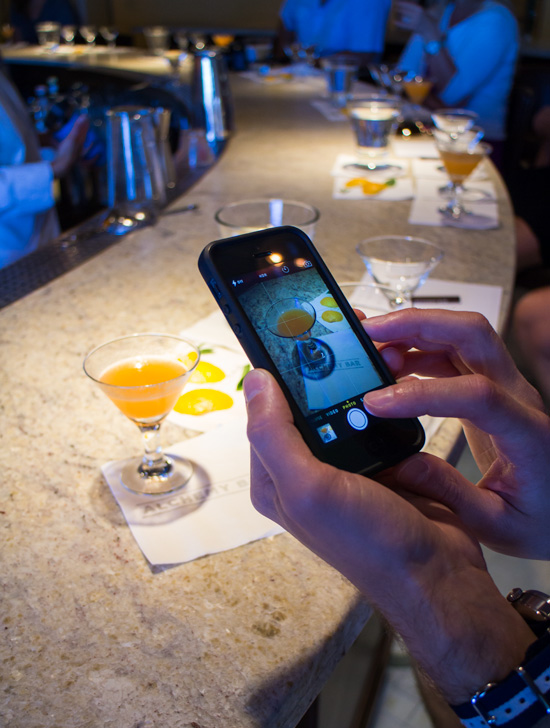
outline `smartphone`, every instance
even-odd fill
[[[371,475],[395,464],[421,449],[425,440],[423,428],[417,419],[380,419],[367,412],[362,401],[365,392],[391,385],[395,381],[310,239],[298,228],[285,225],[212,242],[202,251],[199,260],[199,270],[253,366],[269,370],[278,381],[290,405],[296,425],[312,452],[321,460],[344,470]]]

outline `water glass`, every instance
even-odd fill
[[[160,26],[146,27],[143,31],[149,50],[155,55],[163,56],[169,45],[169,33],[168,29]]]
[[[55,50],[59,46],[61,34],[61,26],[58,22],[43,22],[36,24],[35,28],[37,33],[39,45],[45,50],[51,52]]]
[[[322,60],[322,66],[324,70],[326,78],[328,91],[332,104],[338,108],[344,108],[346,105],[351,95],[353,81],[357,75],[358,67],[356,63],[351,59],[345,56],[332,56]]]
[[[263,229],[285,225],[289,225],[300,228],[309,238],[313,240],[316,224],[320,215],[319,211],[310,204],[299,202],[274,198],[250,200],[228,204],[218,210],[215,215],[215,219],[218,225],[222,237],[230,237]]]
[[[356,138],[360,157],[370,161],[375,165],[377,161],[387,156],[389,152],[389,136],[395,127],[397,119],[400,113],[400,101],[397,96],[387,95],[373,95],[352,100],[348,105],[352,125]]]

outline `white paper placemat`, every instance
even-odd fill
[[[439,194],[440,181],[429,177],[417,180],[416,195],[412,204],[409,219],[409,224],[416,224],[481,230],[499,228],[498,205],[496,199],[489,197],[471,201],[465,201],[464,204],[469,213],[458,220],[449,217],[440,212],[440,208],[446,204],[446,199]],[[483,188],[489,192],[494,191],[491,182],[476,182],[476,187]]]
[[[195,464],[195,472],[191,479],[182,489],[164,496],[139,495],[129,491],[120,483],[120,471],[127,461],[111,462],[102,467],[102,472],[141,550],[148,561],[155,566],[183,563],[206,555],[229,550],[249,542],[281,533],[283,529],[257,512],[250,503],[249,456],[249,445],[246,435],[246,420],[234,420],[226,426],[168,448],[168,454],[185,457]]]
[[[246,411],[242,389],[242,379],[250,367],[250,363],[243,351],[221,311],[216,311],[192,326],[180,332],[180,336],[190,340],[201,349],[201,361],[191,379],[187,382],[180,398],[167,418],[172,422],[182,427],[202,432],[206,432],[223,425],[235,418],[242,418],[246,416]]]

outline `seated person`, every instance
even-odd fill
[[[485,140],[494,146],[493,160],[498,163],[502,154],[509,96],[511,91],[518,52],[519,37],[517,20],[509,7],[497,0],[468,0],[444,1],[427,10],[411,0],[396,0],[395,25],[400,28],[413,32],[397,64],[398,69],[425,76],[435,83],[426,103],[432,108],[443,107],[460,107],[476,112],[479,117],[478,123],[485,131]]]
[[[6,75],[0,69],[0,268],[9,265],[25,255],[53,240],[60,232],[55,210],[53,179],[63,177],[79,157],[88,129],[88,119],[83,116],[79,117],[69,133],[59,145],[51,162],[42,160],[37,136],[24,103]]]
[[[295,41],[307,47],[315,47],[317,53],[322,56],[346,52],[354,55],[362,62],[378,59],[383,52],[386,28],[392,0],[285,0],[280,11],[281,26],[279,44],[284,47]]]
[[[494,681],[499,701],[485,709],[489,717],[499,707],[497,726],[548,726],[545,705],[515,671],[522,662],[532,679],[542,678],[540,692],[550,696],[550,680],[542,680],[550,671],[550,623],[529,624],[499,591],[488,572],[480,543],[499,552],[523,558],[550,559],[548,524],[550,520],[550,420],[535,389],[524,380],[497,334],[480,314],[416,309],[412,308],[365,320],[364,326],[399,381],[395,385],[367,393],[363,401],[368,412],[379,417],[444,416],[460,418],[483,478],[474,485],[445,461],[427,453],[419,453],[371,479],[317,461],[296,429],[289,406],[272,376],[260,369],[249,373],[243,381],[248,411],[248,434],[251,445],[251,497],[256,509],[282,526],[351,581],[397,632],[425,677],[468,726],[486,726],[471,704],[472,697]],[[507,713],[508,700],[513,702],[514,712]]]

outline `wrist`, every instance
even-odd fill
[[[489,574],[480,569],[470,568],[467,572],[449,574],[449,588],[443,579],[428,586],[421,586],[414,600],[421,608],[415,619],[395,628],[403,638],[412,656],[448,703],[456,705],[467,701],[488,683],[502,680],[521,663],[529,646],[535,642],[536,636],[517,612],[498,591]]]

